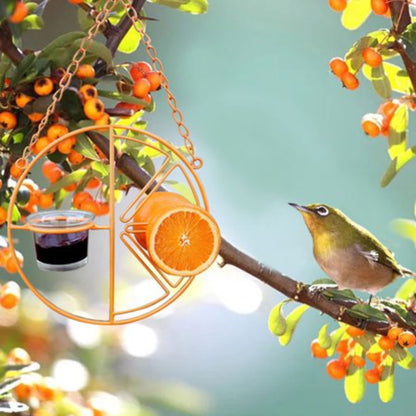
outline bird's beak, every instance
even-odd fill
[[[310,213],[311,212],[307,207],[294,203],[289,203],[289,205],[293,207],[299,211],[302,212]]]

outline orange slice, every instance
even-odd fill
[[[158,214],[154,215],[148,225],[146,233],[147,250],[154,263],[165,273],[178,276],[193,276],[199,274],[208,268],[215,260],[219,252],[221,239],[219,228],[212,216],[202,208],[188,203],[184,205],[163,210]]]
[[[159,211],[180,205],[191,204],[186,198],[179,194],[171,192],[155,192],[150,194],[141,205],[134,217],[134,222],[133,229],[135,233],[135,238],[142,247],[146,249],[146,231],[147,225],[154,215],[156,215]]]

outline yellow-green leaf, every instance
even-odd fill
[[[394,364],[391,359],[387,358],[386,360],[387,362],[385,366],[381,377],[381,381],[379,383],[379,396],[381,400],[386,403],[392,400],[394,393]]]
[[[384,70],[390,82],[392,90],[401,93],[405,94],[409,94],[413,92],[412,84],[407,72],[398,66],[387,62],[383,62]]]
[[[381,186],[383,187],[387,186],[401,169],[410,161],[416,156],[416,146],[407,149],[401,153],[393,160],[392,160],[385,173],[381,181]]]
[[[342,15],[341,22],[345,28],[350,30],[354,30],[360,27],[367,19],[371,12],[371,0],[349,0],[347,6]]]
[[[128,54],[132,53],[136,51],[140,44],[141,37],[140,33],[136,31],[136,29],[132,26],[127,33],[121,42],[118,48],[118,51]],[[137,24],[141,25],[141,22]]]
[[[156,3],[177,9],[181,11],[193,14],[199,14],[206,13],[208,8],[208,0],[150,0],[151,2]]]
[[[403,368],[409,370],[415,369],[416,367],[416,361],[412,354],[406,349],[406,354],[405,358],[398,362],[397,364]]]
[[[325,324],[321,329],[319,332],[318,337],[318,341],[321,347],[327,349],[331,346],[332,342],[331,336],[329,335],[328,330],[328,324]]]
[[[268,326],[271,333],[277,336],[280,336],[284,334],[286,330],[287,326],[286,320],[282,313],[282,309],[283,305],[288,301],[283,301],[274,307],[270,313],[268,322]]]
[[[364,375],[365,369],[356,367],[352,362],[348,369],[347,375],[344,381],[344,388],[345,394],[348,400],[352,403],[357,403],[363,399],[365,392],[365,380]],[[363,357],[363,348],[357,344],[354,348],[354,354]]]
[[[393,222],[393,226],[396,231],[404,237],[411,239],[412,241],[416,241],[416,224],[414,221],[406,220],[402,220],[398,219]],[[405,280],[396,293],[394,298],[405,300],[406,302],[416,294],[416,280],[410,278]],[[411,229],[406,223],[410,223]]]
[[[401,104],[396,110],[392,119],[390,123],[389,131],[388,142],[389,147],[388,152],[392,160],[397,158],[400,154],[406,151],[407,145],[407,138],[408,116],[408,108],[406,104]],[[401,162],[406,164],[407,162]]]
[[[293,310],[287,317],[286,322],[287,327],[285,333],[279,337],[279,341],[282,346],[288,345],[292,338],[293,334],[300,319],[309,307],[308,305],[301,305]]]
[[[345,332],[346,328],[345,326],[339,326],[341,327],[331,332],[330,336],[331,338],[331,345],[327,350],[327,352],[328,356],[332,356],[335,352],[336,348],[338,344]]]

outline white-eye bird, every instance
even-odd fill
[[[400,276],[415,276],[415,273],[399,265],[392,252],[388,249],[372,234],[367,230],[354,222],[339,210],[325,204],[311,204],[305,206],[289,203],[300,212],[312,236],[314,256],[322,269],[337,284],[339,289],[353,289],[367,292],[372,296]]]

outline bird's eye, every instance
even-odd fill
[[[328,215],[329,214],[329,210],[324,206],[319,206],[316,210],[315,209],[316,213],[323,217]]]

